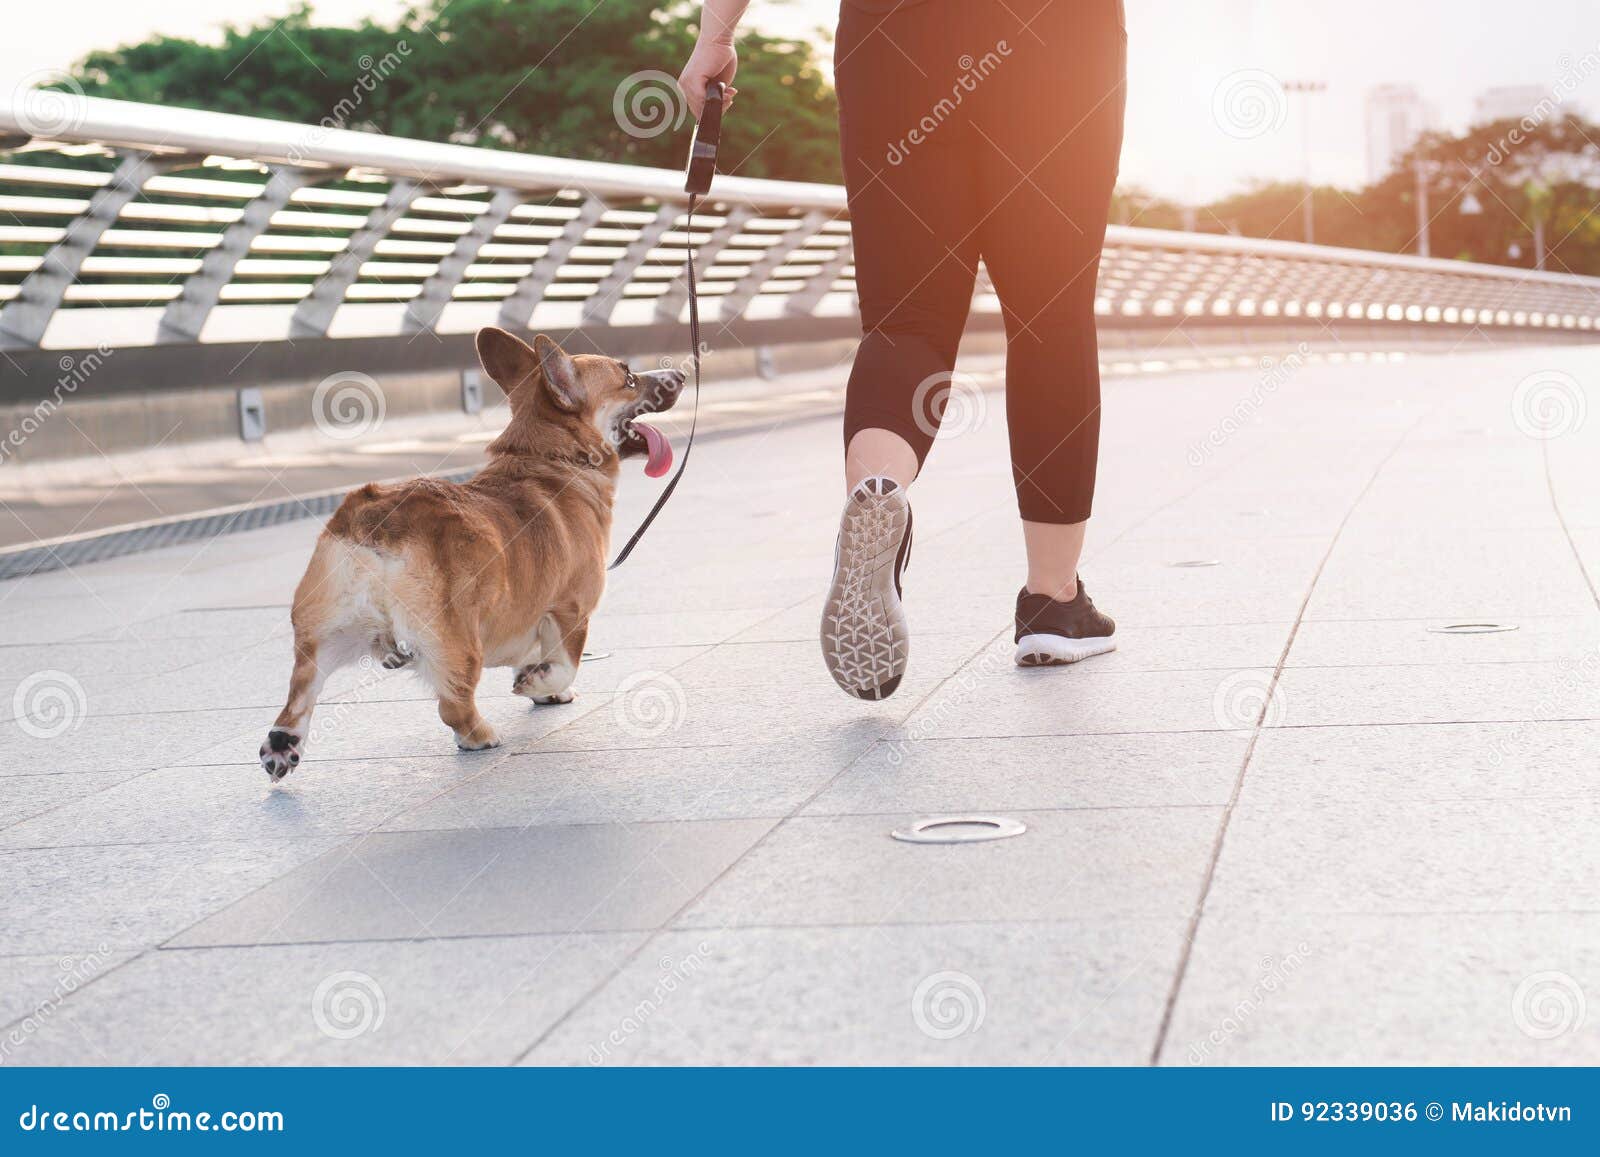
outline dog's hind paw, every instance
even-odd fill
[[[513,683],[513,694],[534,698],[538,693],[538,688],[550,677],[551,665],[547,662],[524,666],[517,671]]]
[[[376,646],[381,655],[381,666],[388,670],[400,669],[412,663],[416,657],[412,648],[406,641],[396,641],[392,639],[378,639]]]
[[[534,703],[543,705],[571,703],[575,695],[570,686],[573,674],[571,670],[564,665],[558,668],[548,661],[521,667],[514,678],[513,693],[531,699]]]
[[[284,729],[273,728],[259,750],[261,764],[273,782],[279,782],[300,763],[302,738]]]

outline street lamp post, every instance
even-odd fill
[[[1431,232],[1430,175],[1425,161],[1420,157],[1414,162],[1415,198],[1418,224],[1417,233],[1417,255],[1425,258],[1431,256]]]
[[[1326,92],[1327,86],[1324,81],[1291,81],[1284,84],[1284,90],[1287,94],[1305,97],[1302,103],[1303,182],[1306,189],[1303,202],[1304,238],[1307,244],[1315,243],[1315,220],[1314,193],[1311,170],[1311,134],[1310,123],[1311,97]]]

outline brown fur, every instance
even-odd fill
[[[466,750],[497,746],[500,740],[478,711],[473,697],[484,666],[516,666],[515,691],[539,702],[567,702],[592,615],[603,591],[619,453],[637,452],[624,427],[627,417],[675,402],[682,375],[653,375],[648,399],[619,362],[599,356],[569,356],[542,334],[532,347],[502,330],[484,329],[476,342],[484,368],[506,393],[512,410],[508,426],[488,447],[489,463],[471,481],[460,484],[426,478],[362,487],[350,494],[326,525],[294,598],[295,661],[288,700],[260,752],[263,764],[276,780],[298,763],[318,693],[330,672],[366,654],[390,667],[414,663],[438,694],[440,716]]]

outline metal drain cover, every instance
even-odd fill
[[[1172,563],[1172,566],[1178,568],[1202,568],[1213,567],[1221,565],[1220,560],[1185,560]]]
[[[894,830],[891,834],[894,839],[903,842],[921,844],[953,844],[994,841],[1019,836],[1027,830],[1022,822],[1009,818],[986,816],[943,816],[918,820],[906,829]]]
[[[1439,627],[1431,627],[1427,629],[1431,633],[1438,633],[1462,635],[1505,633],[1521,629],[1518,625],[1510,624],[1480,623],[1460,623]]]

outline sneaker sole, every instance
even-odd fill
[[[884,700],[896,690],[906,669],[909,652],[909,632],[901,600],[895,586],[894,566],[907,530],[910,512],[905,490],[888,479],[867,479],[852,492],[842,516],[834,578],[825,603],[820,632],[824,663],[835,682],[847,693],[864,700]]]
[[[1112,636],[1077,639],[1048,634],[1029,634],[1018,640],[1015,658],[1016,665],[1027,667],[1069,665],[1116,649],[1116,641]]]

